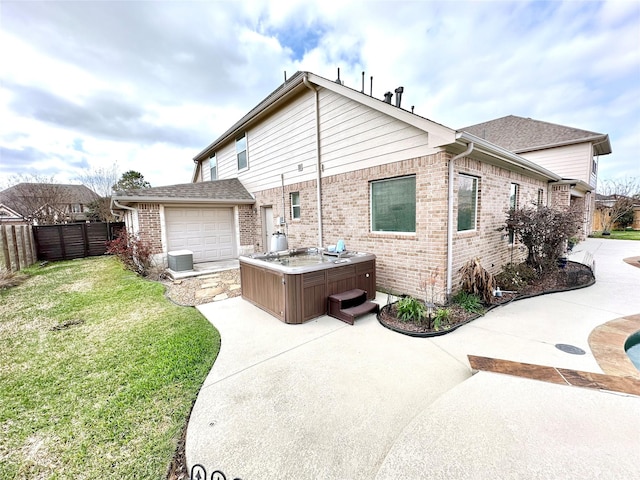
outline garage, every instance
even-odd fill
[[[187,249],[193,252],[193,259],[195,263],[235,258],[233,208],[225,207],[194,208],[182,207],[165,207],[165,220],[168,251]]]

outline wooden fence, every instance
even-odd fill
[[[0,266],[9,271],[17,271],[36,262],[37,258],[37,253],[34,240],[33,229],[30,225],[0,225],[0,248],[2,259]]]
[[[113,239],[124,226],[124,222],[110,223],[95,222],[97,223],[85,223],[39,226],[33,227],[34,236],[38,260],[66,260],[106,254],[106,242]]]

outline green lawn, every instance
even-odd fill
[[[59,262],[26,270],[31,276],[23,285],[0,291],[0,457],[0,479],[44,478],[59,479],[100,478],[164,479],[192,404],[219,351],[220,335],[196,309],[176,306],[163,297],[163,285],[145,280],[122,268],[114,257],[99,257],[89,259]]]
[[[591,236],[595,238],[613,239],[634,240],[640,240],[640,230],[628,230],[624,231],[611,231],[609,236],[603,236],[601,232],[594,232]]]

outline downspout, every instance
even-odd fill
[[[321,201],[321,172],[322,168],[320,150],[320,140],[319,136],[320,132],[319,121],[319,94],[317,89],[309,82],[306,73],[303,77],[303,82],[305,86],[314,92],[315,127],[316,147],[317,177],[316,175],[317,187],[318,236],[318,247],[322,247],[323,242],[322,204]]]
[[[112,204],[121,209],[129,210],[133,212],[137,212],[137,209],[127,206],[121,204],[116,200],[112,198]],[[121,218],[124,216],[113,211],[113,208],[110,208],[111,213],[116,217]],[[134,220],[132,214],[132,221]]]
[[[454,190],[453,188],[454,166],[455,161],[468,155],[474,150],[474,143],[470,142],[465,151],[455,156],[449,160],[448,169],[448,204],[447,223],[448,227],[447,234],[447,282],[446,289],[447,299],[450,299],[452,291],[452,277],[453,255],[453,194]]]

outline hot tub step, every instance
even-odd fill
[[[378,304],[367,300],[367,292],[360,289],[355,289],[329,296],[328,301],[329,305],[328,314],[333,317],[341,320],[353,325],[356,318],[372,312],[378,312],[379,308]]]

